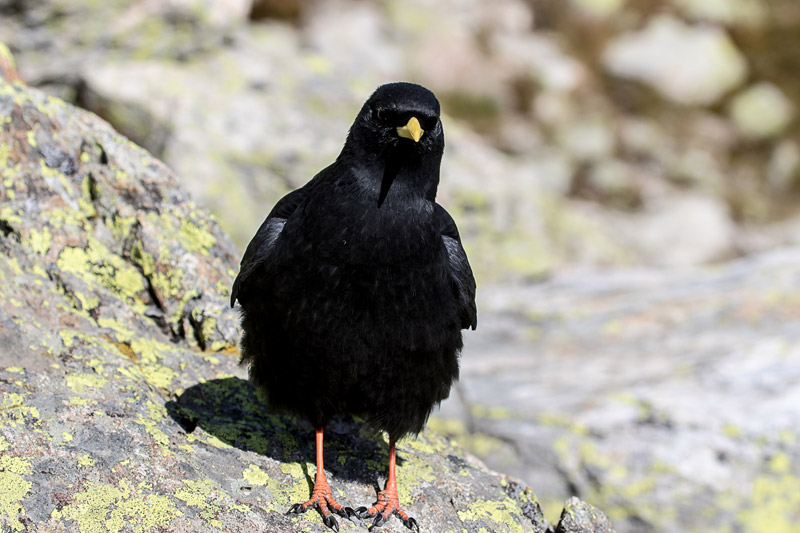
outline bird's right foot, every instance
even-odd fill
[[[370,532],[375,528],[381,527],[392,515],[397,516],[408,529],[412,530],[420,531],[418,523],[415,519],[411,517],[400,507],[398,493],[395,486],[390,486],[378,493],[378,500],[371,508],[361,507],[353,511],[353,514],[362,519],[374,519],[369,529]]]
[[[313,508],[317,509],[321,514],[325,525],[337,532],[339,531],[339,525],[333,513],[335,513],[346,518],[350,517],[344,506],[340,505],[333,497],[331,489],[326,480],[316,480],[310,499],[303,503],[295,503],[287,512],[287,514],[301,514]]]

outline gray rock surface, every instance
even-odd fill
[[[291,504],[309,497],[313,452],[312,427],[267,411],[237,364],[237,315],[226,303],[236,260],[235,248],[212,216],[192,203],[169,169],[95,116],[36,90],[0,80],[0,282],[0,529],[4,531],[266,531],[327,531],[318,514],[284,515]],[[399,444],[398,482],[402,501],[428,532],[496,531],[544,533],[551,530],[531,489],[492,470],[431,430]],[[361,435],[359,422],[345,418],[328,426],[326,445],[328,473],[340,500],[352,506],[373,502],[387,462],[386,444],[380,436]],[[342,520],[341,531],[361,531],[365,526]],[[405,531],[400,521],[391,521],[382,531]]]
[[[568,500],[562,513],[560,521],[554,533],[573,533],[583,531],[591,531],[594,533],[611,533],[613,530],[603,513],[591,506],[573,497]]]
[[[620,35],[608,45],[604,56],[607,69],[614,74],[639,80],[649,85],[668,99],[681,104],[713,104],[744,81],[747,74],[747,63],[730,38],[723,29],[711,26],[693,27],[672,16],[664,15],[653,19],[646,28],[634,33]]]
[[[700,270],[668,271],[623,271],[563,276],[525,288],[505,286],[482,287],[481,327],[465,346],[460,394],[445,402],[437,427],[482,456],[493,467],[535,483],[546,513],[555,511],[566,494],[573,493],[608,512],[619,531],[795,531],[800,507],[800,410],[800,250],[794,247]]]

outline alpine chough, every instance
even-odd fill
[[[232,288],[231,304],[240,301],[243,333],[241,342],[242,364],[248,364],[251,380],[262,389],[270,406],[309,420],[316,429],[316,477],[310,501],[293,505],[289,512],[301,513],[311,508],[319,509],[327,526],[339,531],[334,515],[374,518],[372,526],[379,526],[394,514],[409,528],[419,529],[417,522],[400,507],[395,474],[395,443],[402,435],[421,432],[433,407],[446,398],[459,370],[458,356],[462,348],[462,329],[476,328],[475,282],[453,218],[435,201],[444,146],[439,102],[431,91],[413,83],[399,82],[380,86],[364,104],[353,123],[338,159],[302,187],[279,199],[248,245]],[[379,492],[374,505],[353,510],[336,503],[324,473],[322,449],[324,425],[336,414],[362,415],[370,427],[389,433],[389,471],[385,489]]]

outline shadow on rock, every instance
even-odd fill
[[[313,462],[315,456],[314,429],[308,422],[299,422],[292,416],[270,412],[262,398],[250,382],[235,376],[198,383],[189,388],[174,401],[167,402],[165,406],[170,416],[188,433],[194,432],[198,426],[205,432],[238,449],[263,455],[282,462]],[[361,423],[350,417],[333,419],[325,428],[325,466],[335,477],[367,483],[377,484],[376,476],[383,476],[383,470],[375,471],[376,465],[387,465],[388,457],[386,446],[378,436],[365,434]]]

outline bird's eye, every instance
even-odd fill
[[[385,120],[385,112],[381,109],[377,109],[376,112],[377,119],[382,121]]]

